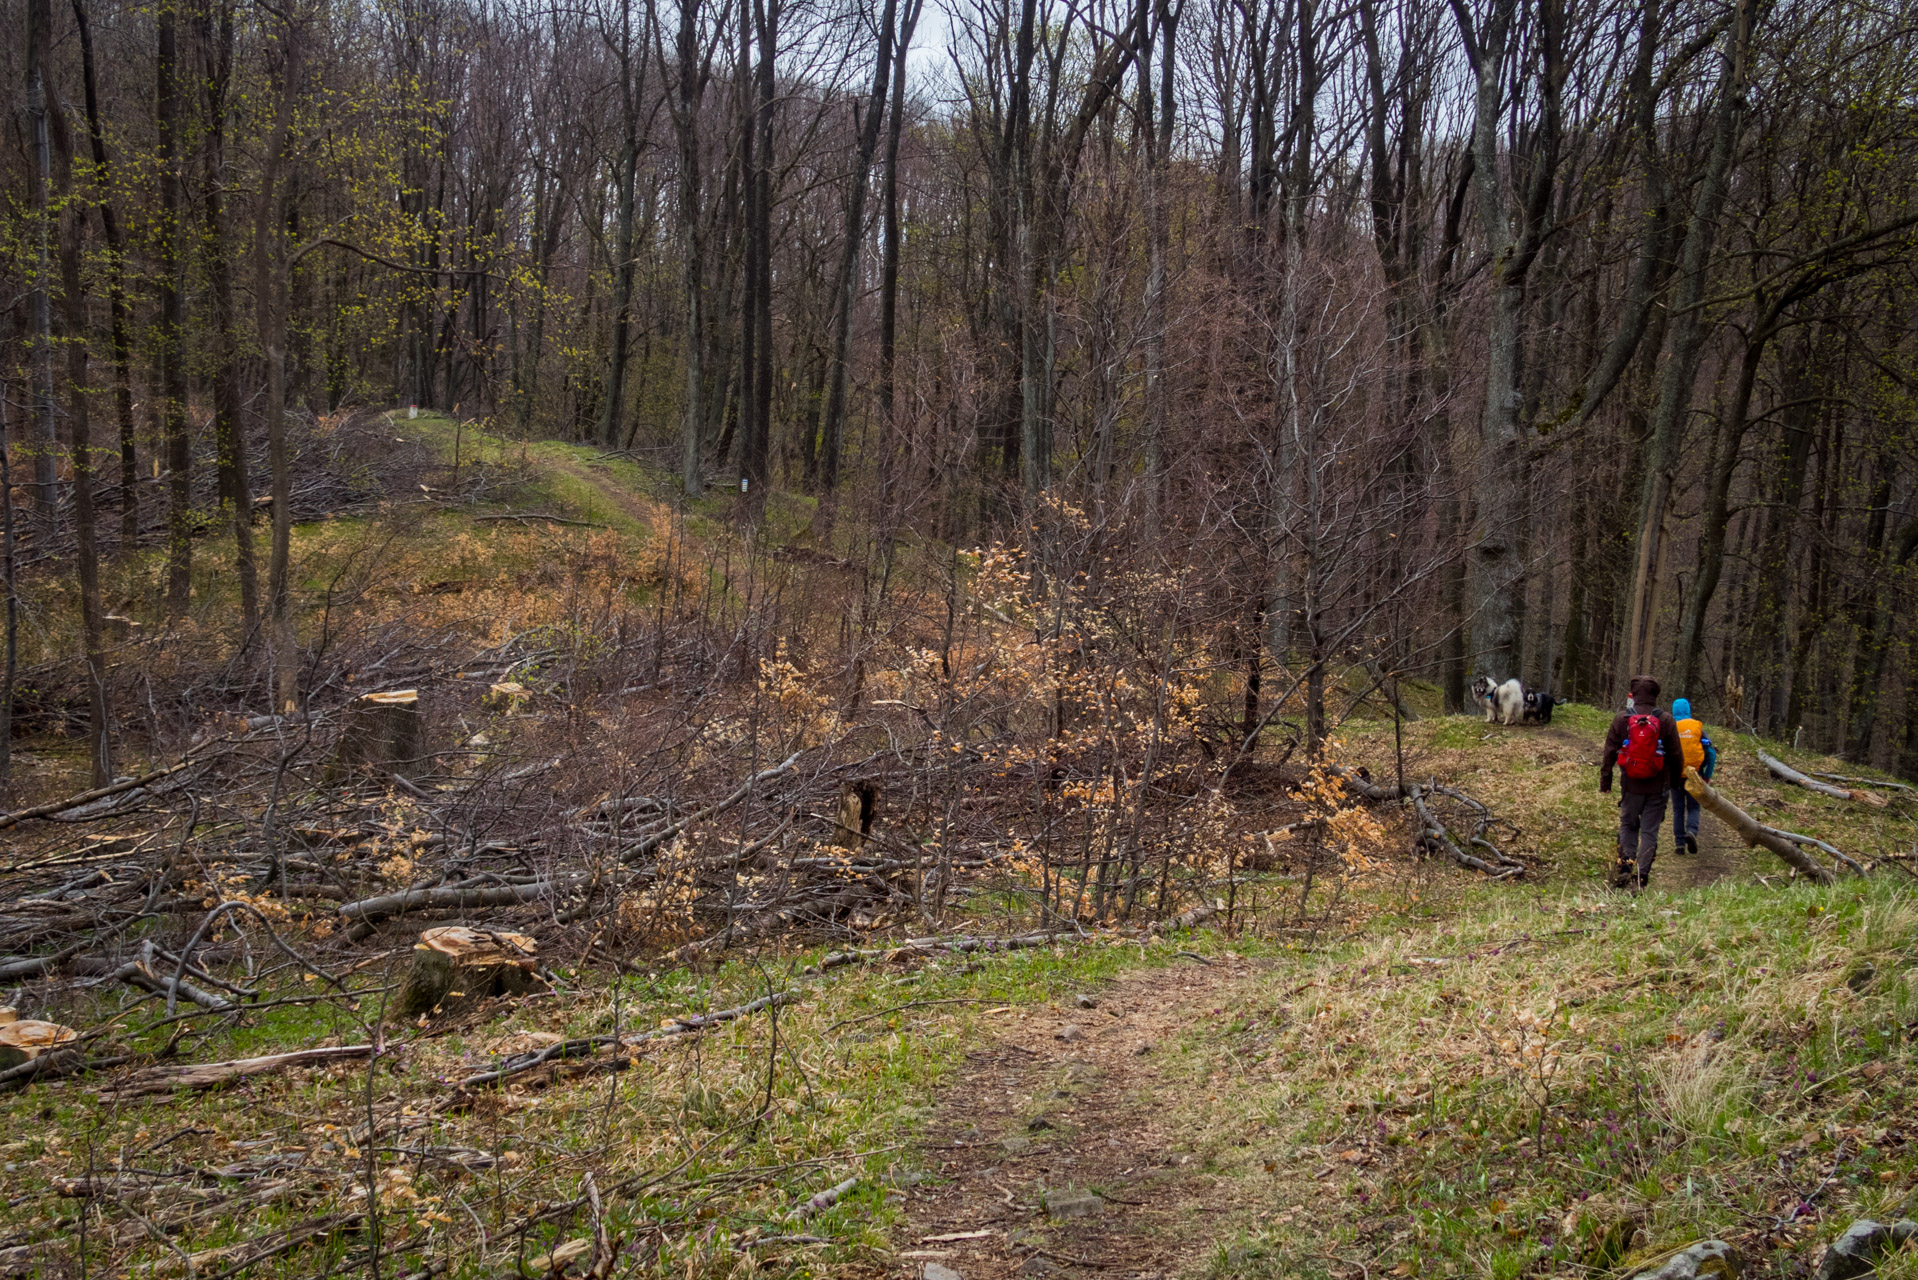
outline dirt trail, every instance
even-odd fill
[[[961,1078],[944,1091],[930,1135],[931,1177],[910,1194],[894,1276],[1000,1280],[1005,1277],[1080,1276],[1166,1280],[1201,1261],[1214,1233],[1210,1217],[1227,1207],[1190,1149],[1192,1135],[1172,1129],[1165,1100],[1194,1085],[1177,1077],[1170,1058],[1183,1028],[1216,1016],[1224,988],[1256,971],[1253,963],[1215,957],[1135,974],[1090,995],[1097,1007],[1081,1007],[1070,997],[1037,1009],[969,1057]]]

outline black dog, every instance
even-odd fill
[[[1523,719],[1528,722],[1546,724],[1551,723],[1553,708],[1563,702],[1551,694],[1529,689],[1524,696],[1524,704]]]

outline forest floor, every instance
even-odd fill
[[[1398,849],[1365,873],[1314,879],[1282,864],[1230,884],[1233,906],[1196,931],[1094,926],[1028,949],[968,953],[894,949],[914,923],[873,918],[855,928],[866,962],[810,973],[846,936],[798,937],[685,965],[660,954],[555,972],[553,989],[398,1026],[384,1015],[419,921],[398,921],[358,952],[321,928],[297,935],[354,985],[335,999],[298,971],[259,978],[259,1006],[175,1023],[123,988],[73,976],[6,987],[0,1001],[92,1030],[124,1065],[0,1095],[0,1277],[106,1275],[460,1277],[547,1276],[984,1280],[1040,1276],[1190,1280],[1564,1275],[1615,1280],[1700,1237],[1730,1239],[1754,1276],[1800,1277],[1854,1217],[1918,1215],[1918,882],[1905,862],[1825,888],[1791,880],[1706,817],[1697,857],[1662,854],[1647,894],[1606,888],[1616,814],[1595,784],[1606,711],[1567,705],[1550,726],[1488,726],[1476,717],[1430,714],[1402,725],[1362,703],[1333,751],[1379,779],[1436,777],[1477,795],[1502,821],[1496,838],[1529,869],[1502,884]],[[724,556],[696,543],[727,526],[724,501],[702,499],[674,526],[661,477],[629,457],[564,444],[516,442],[431,417],[377,422],[438,460],[428,479],[468,498],[302,524],[295,541],[310,578],[368,620],[429,637],[484,626],[575,625],[577,601],[545,602],[581,547],[614,566],[656,561],[665,538],[695,542],[683,579],[698,589],[723,576]],[[1754,760],[1759,746],[1803,769],[1841,770],[1839,761],[1720,731],[1722,789],[1761,819],[1881,860],[1912,849],[1918,823],[1904,798],[1877,809],[1778,784]],[[375,1042],[377,1057],[285,1071],[203,1093],[130,1091],[141,1068]],[[495,1090],[458,1083],[544,1045],[667,1027],[777,991],[791,1003],[690,1034],[547,1065]],[[956,901],[946,932],[1006,936],[1033,925],[1022,896],[985,885]],[[75,791],[73,743],[52,733],[21,742],[31,800]],[[68,836],[7,834],[0,901],[43,891],[28,853]],[[780,494],[768,517],[796,548],[811,535],[809,504]],[[1244,813],[1293,785],[1279,769],[1245,770]],[[209,543],[199,568],[216,612],[226,566]],[[134,598],[153,566],[118,565],[114,591]],[[1918,1280],[1918,1253],[1881,1274]],[[1428,712],[1436,691],[1407,684],[1408,700]],[[58,619],[59,597],[48,588],[35,616]],[[405,796],[386,799],[401,832]]]

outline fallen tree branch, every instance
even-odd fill
[[[186,769],[196,761],[184,760],[173,765],[133,778],[124,779],[107,786],[80,793],[62,800],[0,816],[0,830],[5,830],[25,821],[50,817],[94,801],[137,789]]]
[[[1762,846],[1777,856],[1794,870],[1820,884],[1831,884],[1835,879],[1833,873],[1810,857],[1789,834],[1760,823],[1713,788],[1692,767],[1686,766],[1685,783],[1688,792],[1705,808],[1736,832],[1748,847]]]
[[[101,1093],[122,1099],[187,1089],[198,1090],[220,1088],[248,1078],[278,1071],[289,1067],[363,1058],[372,1054],[371,1044],[316,1048],[250,1058],[176,1067],[155,1067],[140,1071]]]
[[[669,1026],[637,1036],[594,1036],[568,1040],[510,1059],[499,1068],[464,1078],[452,1087],[457,1091],[497,1083],[552,1061],[590,1054],[607,1045],[630,1047],[697,1033],[771,1007],[782,1007],[797,1001],[798,993],[789,990],[756,999],[746,1004],[729,1009],[677,1018]]]
[[[1459,865],[1481,872],[1493,879],[1508,879],[1522,875],[1526,867],[1477,837],[1468,838],[1469,842],[1485,846],[1501,860],[1498,864],[1492,863],[1465,851],[1444,824],[1433,813],[1427,802],[1429,791],[1426,787],[1415,784],[1409,790],[1409,796],[1422,825],[1420,840],[1427,847],[1446,852]],[[1484,806],[1473,803],[1484,814]]]
[[[1868,787],[1884,790],[1891,790],[1910,794],[1918,793],[1918,789],[1908,785],[1888,780],[1861,778],[1821,772],[1808,772],[1810,776],[1833,782],[1848,782],[1861,784]]]
[[[794,753],[780,764],[751,776],[726,798],[705,807],[641,839],[625,852],[623,860],[630,863],[651,854],[663,845],[696,823],[729,810],[745,800],[757,786],[782,776],[793,768],[804,754],[804,750]]]
[[[1791,767],[1762,751],[1757,751],[1757,758],[1775,776],[1784,781],[1830,798],[1850,800],[1878,808],[1885,808],[1890,803],[1886,798],[1869,792],[1841,787],[1819,781]]]
[[[907,954],[929,954],[945,951],[963,954],[978,951],[1026,949],[1074,939],[1077,935],[1071,932],[1055,931],[1000,938],[964,936],[911,939],[893,947],[832,952],[822,957],[819,963],[801,970],[805,974],[822,973],[831,969],[876,958],[888,959]]]
[[[1409,789],[1397,784],[1381,784],[1370,781],[1356,770],[1337,764],[1327,764],[1326,771],[1341,780],[1347,789],[1366,799],[1381,802],[1407,798],[1411,791],[1417,790],[1416,786]]]
[[[337,910],[342,919],[353,922],[347,933],[349,940],[358,940],[370,933],[376,922],[419,908],[468,908],[513,905],[537,899],[568,883],[548,878],[527,884],[482,886],[471,885],[413,889],[342,904]]]
[[[859,1180],[855,1175],[810,1197],[795,1209],[790,1216],[790,1221],[802,1221],[830,1208],[857,1187]]]

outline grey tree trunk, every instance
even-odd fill
[[[283,177],[293,113],[301,86],[301,31],[296,21],[282,18],[278,33],[283,43],[274,122],[264,149],[256,203],[252,252],[257,333],[263,350],[266,378],[263,412],[268,435],[273,519],[267,602],[274,710],[288,715],[299,709],[299,662],[296,626],[291,607],[290,570],[291,484],[289,451],[285,428],[285,310],[289,269],[285,230]]]
[[[645,89],[645,56],[635,54],[630,0],[623,0],[620,7],[620,29],[616,45],[608,38],[620,68],[621,147],[616,174],[618,189],[617,232],[618,260],[614,265],[613,330],[600,440],[607,449],[621,447],[627,371],[631,348],[632,303],[635,281],[636,174],[641,143],[640,116]],[[650,6],[643,41],[650,42]]]
[[[1462,0],[1452,2],[1475,81],[1475,100],[1472,144],[1480,220],[1491,255],[1491,315],[1489,319],[1485,403],[1481,417],[1474,502],[1477,525],[1469,561],[1470,653],[1477,672],[1503,680],[1513,673],[1517,656],[1518,589],[1524,570],[1517,552],[1518,524],[1523,514],[1521,467],[1523,460],[1521,376],[1523,354],[1520,330],[1528,273],[1538,254],[1558,159],[1561,15],[1549,4],[1541,8],[1539,89],[1540,117],[1535,123],[1520,207],[1508,209],[1499,167],[1507,50],[1515,15],[1513,0],[1498,0],[1477,32]]]
[[[703,400],[706,378],[703,292],[704,268],[700,216],[700,146],[696,122],[705,82],[698,47],[699,0],[681,0],[679,26],[676,41],[677,82],[671,100],[678,151],[678,214],[684,254],[682,268],[685,314],[685,396],[681,435],[681,485],[688,497],[700,492],[705,412]]]
[[[826,495],[833,494],[838,484],[842,457],[848,383],[848,357],[857,268],[865,233],[865,208],[872,160],[877,148],[881,121],[886,110],[888,85],[892,71],[896,0],[885,0],[879,21],[872,87],[859,116],[856,151],[850,175],[843,241],[834,284],[834,326],[829,375],[818,461],[819,486]],[[829,531],[833,503],[830,497],[820,507]]]
[[[1141,132],[1146,144],[1142,197],[1147,218],[1148,260],[1140,320],[1145,333],[1145,536],[1150,543],[1157,543],[1166,496],[1170,396],[1167,378],[1166,292],[1169,243],[1169,165],[1174,123],[1174,77],[1178,10],[1171,9],[1166,0],[1139,0],[1141,31],[1156,31],[1162,49],[1156,118],[1154,110],[1153,39],[1142,37],[1139,59]]]
[[[168,471],[168,501],[165,605],[168,618],[184,616],[190,600],[192,548],[192,459],[186,398],[183,224],[181,210],[179,71],[177,65],[178,0],[162,0],[157,12],[157,83],[158,163],[161,195],[160,242],[160,320],[157,338],[161,368],[161,416]]]
[[[221,498],[234,536],[243,630],[249,638],[260,622],[258,580],[252,532],[252,498],[240,411],[239,339],[235,331],[231,254],[223,194],[228,184],[225,150],[227,92],[231,77],[234,39],[232,7],[222,2],[216,9],[203,9],[198,16],[200,51],[206,63],[200,78],[206,117],[203,151],[205,185],[201,204],[203,253],[213,331],[215,430]]]
[[[67,351],[67,386],[77,575],[80,589],[82,654],[87,675],[89,765],[92,788],[104,787],[112,781],[106,663],[103,650],[97,537],[93,490],[86,304],[81,272],[85,233],[85,211],[76,204],[66,215],[61,255],[61,268]]]
[[[1743,118],[1746,26],[1742,20],[1731,27],[1717,94],[1711,154],[1682,247],[1670,349],[1662,366],[1659,396],[1652,421],[1650,456],[1639,504],[1637,549],[1627,627],[1621,648],[1624,658],[1623,680],[1646,663],[1656,574],[1677,459],[1701,353],[1708,331],[1701,306],[1709,279],[1711,253],[1719,217],[1729,186],[1729,173]]]
[[[111,172],[99,107],[91,31],[84,0],[72,0],[81,53],[86,112],[92,156],[101,193],[98,206],[107,254],[107,274],[111,321],[110,338],[114,368],[116,417],[119,435],[119,475],[121,490],[120,550],[124,554],[137,546],[140,530],[140,512],[137,433],[132,398],[130,313],[125,286],[124,241],[109,197]]]
[[[888,517],[892,509],[890,500],[895,479],[892,462],[895,436],[897,309],[901,246],[898,187],[899,156],[905,106],[905,73],[907,56],[923,0],[909,0],[902,14],[896,44],[882,188],[883,238],[880,290],[880,334],[878,412],[884,463],[883,481]]]
[[[51,251],[52,219],[50,200],[51,170],[50,117],[53,111],[47,81],[51,51],[50,0],[27,0],[27,110],[31,169],[30,196],[33,277],[27,298],[32,347],[31,371],[33,410],[30,453],[35,505],[41,518],[51,530],[57,510],[55,404],[51,293],[54,274]]]

